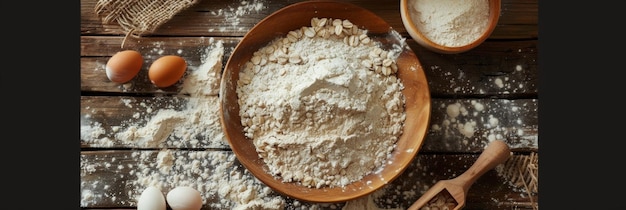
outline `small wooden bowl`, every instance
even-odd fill
[[[485,41],[491,34],[495,28],[499,20],[501,3],[501,0],[488,0],[489,4],[489,21],[486,29],[482,35],[472,42],[468,44],[460,46],[447,46],[441,45],[432,41],[421,32],[416,25],[417,23],[411,17],[414,13],[410,0],[400,0],[400,8],[401,16],[404,26],[411,37],[422,46],[432,51],[444,54],[455,54],[468,51],[476,47]]]
[[[430,118],[431,102],[429,89],[425,74],[420,63],[412,50],[406,44],[403,38],[382,19],[370,11],[349,3],[332,1],[308,1],[291,4],[268,16],[252,28],[237,45],[228,60],[221,79],[220,98],[220,120],[226,137],[232,150],[242,165],[248,169],[254,176],[277,192],[289,197],[309,202],[326,203],[342,202],[367,195],[389,183],[401,174],[417,153],[421,146],[426,133]],[[394,46],[402,46],[402,51],[397,59],[398,71],[397,75],[403,83],[404,88],[406,118],[402,135],[397,142],[396,147],[386,165],[378,172],[367,175],[361,180],[342,187],[333,187],[311,188],[304,186],[299,183],[285,182],[266,172],[267,166],[257,153],[252,140],[244,136],[243,128],[239,112],[238,96],[236,92],[239,71],[258,49],[266,45],[275,38],[285,36],[290,31],[309,25],[312,17],[321,17],[347,19],[359,27],[367,29],[371,39],[382,43],[381,48],[388,50]]]

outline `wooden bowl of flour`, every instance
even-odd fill
[[[424,71],[418,59],[399,34],[387,23],[380,17],[365,9],[349,3],[333,1],[308,1],[291,4],[268,16],[252,28],[238,44],[230,56],[225,66],[221,80],[220,95],[220,118],[223,130],[230,146],[240,163],[257,178],[275,191],[289,197],[308,202],[325,203],[331,203],[342,202],[358,198],[369,194],[391,182],[402,173],[418,152],[424,140],[430,119],[431,102],[428,84]],[[247,63],[253,59],[254,53],[278,37],[286,37],[289,32],[312,24],[312,19],[317,17],[349,20],[354,25],[366,30],[372,41],[380,42],[380,47],[384,49],[395,49],[399,52],[396,60],[397,68],[396,77],[400,79],[404,87],[401,91],[405,98],[404,109],[406,116],[401,128],[402,132],[384,165],[370,172],[361,179],[342,186],[329,186],[313,187],[304,185],[300,182],[293,182],[285,180],[268,173],[268,166],[261,157],[251,138],[246,137],[240,114],[240,106],[237,92],[238,84],[244,78],[240,78],[240,73]],[[316,156],[325,154],[310,154]]]
[[[422,46],[432,51],[444,54],[453,54],[466,52],[478,46],[486,40],[491,34],[495,28],[498,22],[500,14],[501,0],[473,0],[465,1],[443,0],[400,0],[400,8],[401,16],[404,26],[411,37]]]

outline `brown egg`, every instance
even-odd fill
[[[107,63],[105,68],[108,79],[113,82],[122,84],[127,82],[134,78],[137,75],[141,68],[143,63],[143,58],[139,52],[132,50],[124,50],[117,53],[110,58]]]
[[[151,82],[157,87],[162,88],[170,86],[174,84],[180,80],[184,74],[187,68],[186,61],[182,57],[174,55],[168,55],[159,58],[153,62],[148,71],[148,75]]]

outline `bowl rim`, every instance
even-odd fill
[[[343,202],[370,194],[397,178],[408,167],[423,143],[429,123],[431,102],[428,84],[424,71],[417,57],[401,36],[381,17],[366,9],[351,3],[332,0],[310,0],[292,4],[284,7],[269,15],[254,26],[237,45],[232,52],[224,68],[220,85],[220,122],[226,138],[232,150],[239,161],[252,175],[275,191],[286,196],[310,202],[325,203]],[[235,139],[243,136],[236,91],[239,70],[256,50],[266,45],[274,38],[286,35],[287,31],[282,32],[276,31],[270,36],[256,31],[266,26],[266,20],[279,18],[294,10],[300,11],[302,7],[313,9],[308,15],[316,15],[320,17],[324,17],[348,19],[356,25],[367,29],[369,33],[390,35],[395,41],[402,42],[403,48],[397,60],[399,78],[414,78],[403,83],[405,87],[403,91],[406,101],[412,102],[405,102],[407,117],[403,126],[403,133],[397,143],[397,147],[392,153],[382,170],[366,175],[361,181],[357,181],[342,187],[309,188],[292,182],[283,182],[263,170],[259,165],[266,165],[250,147],[255,147],[252,143],[243,144]],[[318,7],[332,10],[334,12],[316,10]],[[375,18],[377,23],[368,23],[368,18]],[[411,121],[407,120],[409,115],[417,117]],[[379,37],[378,41],[389,39],[389,37]],[[323,13],[331,13],[334,15],[318,15]],[[350,16],[354,19],[342,18],[342,16]],[[243,137],[243,139],[253,142],[249,138]],[[235,104],[228,104],[229,99],[233,102]],[[353,18],[366,16],[358,20]],[[401,152],[398,148],[406,149]],[[250,40],[257,41],[252,44]],[[419,120],[421,124],[414,122]],[[262,41],[258,42],[260,36]],[[310,19],[306,21],[310,24]],[[417,106],[418,101],[421,106]],[[367,183],[362,181],[367,179]],[[320,7],[324,5],[329,7]]]
[[[432,51],[445,54],[453,54],[466,52],[477,47],[489,38],[497,26],[501,12],[501,0],[488,0],[489,6],[489,19],[488,26],[480,37],[466,45],[456,46],[445,46],[432,41],[418,30],[415,23],[411,17],[409,2],[411,0],[400,0],[400,7],[401,19],[406,30],[412,38],[422,46]]]

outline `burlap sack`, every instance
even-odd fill
[[[95,12],[101,17],[103,22],[107,24],[118,23],[123,29],[127,36],[130,35],[138,37],[144,35],[152,33],[161,25],[171,19],[174,15],[198,2],[200,0],[98,0],[95,6]]]
[[[498,166],[496,170],[507,179],[509,183],[517,187],[521,187],[530,195],[538,195],[538,153],[532,152],[529,156],[525,155],[515,155],[511,157],[503,164]],[[538,210],[538,203],[532,199],[532,196],[530,196],[531,202],[533,209]]]

